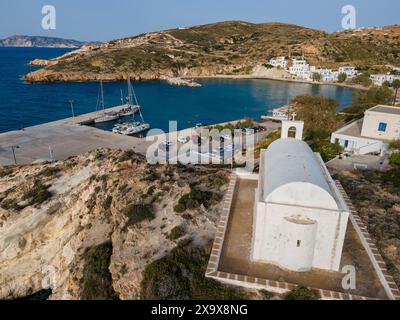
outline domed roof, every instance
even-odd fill
[[[323,167],[309,146],[301,140],[290,138],[285,139],[279,139],[272,143],[265,152],[264,156],[263,171],[263,195],[264,201],[284,204],[331,209],[336,210],[339,208],[333,192],[328,182],[328,177]]]

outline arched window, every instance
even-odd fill
[[[294,138],[296,137],[296,133],[297,131],[296,127],[293,126],[289,128],[288,131],[288,137],[290,138]]]

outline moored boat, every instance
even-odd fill
[[[95,119],[94,123],[98,124],[99,123],[104,123],[114,121],[118,119],[120,117],[118,113],[106,113],[105,110],[104,96],[103,85],[102,81],[100,81],[100,89],[99,93],[96,107],[96,111],[98,111],[99,107],[99,105],[102,111],[102,115]]]

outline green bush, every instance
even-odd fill
[[[2,201],[0,206],[5,210],[15,210],[17,211],[21,209],[21,208],[18,204],[16,200],[8,199],[6,199]]]
[[[44,185],[39,182],[35,182],[33,188],[25,192],[22,198],[24,200],[29,200],[28,205],[40,204],[44,202],[49,199],[52,195],[47,189]]]
[[[124,151],[122,155],[118,158],[118,162],[124,162],[129,160],[132,159],[132,158],[135,154],[136,153],[132,150],[126,150],[128,151]]]
[[[392,140],[389,144],[389,149],[394,150],[400,150],[400,139],[395,139],[397,140]]]
[[[285,295],[285,300],[319,300],[320,296],[319,292],[313,289],[309,289],[303,286],[299,286],[294,289]]]
[[[369,76],[368,74],[361,74],[353,78],[351,82],[354,84],[359,84],[367,87],[371,85],[372,85],[372,81]]]
[[[312,80],[318,82],[322,80],[322,75],[319,73],[314,72],[312,75]]]
[[[185,235],[185,228],[182,226],[177,226],[173,228],[168,236],[168,240],[169,238],[172,242],[173,241],[180,238]]]
[[[373,86],[368,90],[360,91],[362,90],[357,90],[353,91],[352,104],[351,106],[341,111],[347,113],[351,113],[355,115],[355,118],[361,118],[366,110],[379,104],[390,105],[393,100],[393,91],[389,88],[384,86],[380,87]]]
[[[146,175],[143,179],[143,181],[148,181],[153,182],[159,179],[160,179],[160,175],[156,172],[151,170],[149,170]]]
[[[125,229],[130,226],[134,225],[140,222],[147,220],[151,220],[155,217],[152,206],[151,205],[143,204],[131,204],[126,207],[125,213],[128,218],[128,220],[124,228]]]
[[[104,200],[102,204],[103,209],[108,210],[110,209],[112,203],[113,197],[110,195],[108,195]]]
[[[55,168],[50,167],[46,168],[42,171],[41,171],[40,175],[42,175],[46,177],[51,177],[56,175],[60,170],[59,168]]]
[[[400,188],[400,172],[399,168],[395,168],[382,172],[382,182],[383,182],[389,185],[393,185],[396,188]]]
[[[207,251],[203,248],[186,243],[181,243],[166,256],[148,265],[143,272],[143,279],[141,283],[141,299],[152,300],[181,300],[185,299],[198,300],[237,300],[246,298],[242,290],[225,286],[214,280],[205,277],[205,271],[207,266],[209,255]]]
[[[396,166],[400,166],[400,152],[396,152],[392,154],[390,158],[390,164]]]
[[[84,268],[81,286],[81,299],[86,300],[115,300],[119,298],[113,289],[112,284],[112,278],[109,269],[110,260],[112,253],[112,246],[110,242],[108,242],[98,246],[87,249],[83,256],[84,258]]]
[[[147,191],[146,195],[150,195],[149,196],[153,195],[156,189],[156,187],[154,186],[150,186]]]
[[[345,82],[347,78],[347,74],[345,73],[340,73],[338,76],[338,82],[341,83]]]
[[[334,158],[343,151],[343,147],[338,144],[340,143],[337,143],[333,144],[326,140],[321,140],[311,145],[312,150],[321,154],[322,159],[326,162]]]
[[[270,292],[266,290],[261,290],[259,291],[261,295],[263,300],[270,300],[274,297],[274,293]]]
[[[192,209],[199,208],[202,204],[205,208],[209,208],[211,204],[215,201],[220,201],[220,195],[210,191],[204,191],[196,189],[192,189],[190,193],[184,195],[179,199],[178,203],[174,208],[175,212],[181,213],[188,209]]]
[[[201,184],[206,186],[208,188],[219,188],[228,183],[229,181],[229,179],[222,173],[218,173],[214,174],[211,174],[207,176],[201,180]]]
[[[7,167],[3,167],[1,168],[0,169],[0,178],[1,178],[5,177],[9,175],[14,171],[11,168]]]

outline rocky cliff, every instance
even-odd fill
[[[45,68],[26,75],[26,80],[32,82],[76,81],[105,80],[122,80],[129,76],[134,79],[159,79],[163,77],[185,77],[227,75],[246,75],[252,73],[254,67],[266,64],[271,57],[280,55],[306,58],[311,64],[322,67],[336,68],[345,65],[352,65],[365,69],[384,71],[391,65],[400,65],[400,26],[392,26],[379,29],[367,29],[359,31],[347,31],[330,33],[289,24],[277,23],[268,23],[256,24],[240,21],[230,21],[219,23],[154,32],[85,47],[55,59],[56,63]]]
[[[105,271],[110,274],[112,290],[119,299],[135,299],[139,297],[142,272],[149,263],[166,255],[183,239],[189,239],[199,245],[205,245],[213,238],[218,217],[219,202],[227,181],[227,173],[223,170],[210,167],[176,167],[165,165],[150,166],[143,158],[129,152],[102,150],[97,150],[62,162],[0,168],[0,300],[26,296],[52,284],[53,288],[50,299],[76,299],[96,297],[103,292],[97,292],[95,296],[87,290],[98,290],[90,281],[96,273],[90,272],[87,260],[91,250],[102,243],[109,243],[112,249],[110,259]],[[174,209],[183,195],[188,195],[194,189],[208,197],[203,203],[198,199],[183,211]],[[99,263],[101,255],[93,261]]]

